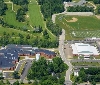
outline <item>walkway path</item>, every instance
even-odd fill
[[[91,4],[94,8],[94,10],[97,8],[93,3],[89,2],[87,3]]]
[[[10,1],[8,2],[3,2],[7,4],[12,4],[12,11],[14,11],[15,12],[13,8],[14,8],[13,4],[14,3]]]

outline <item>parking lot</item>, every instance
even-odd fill
[[[12,79],[13,77],[13,72],[4,72],[3,75],[6,79]]]
[[[64,50],[66,58],[69,59],[73,58],[72,51],[72,47],[71,49],[70,44],[65,44],[64,46]]]

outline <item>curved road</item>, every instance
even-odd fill
[[[65,82],[66,85],[72,85],[72,82],[70,80],[70,73],[72,69],[72,65],[71,64],[66,58],[64,52],[64,45],[65,35],[65,31],[66,30],[62,29],[62,35],[59,36],[59,52],[62,59],[69,67],[70,68],[66,71]]]

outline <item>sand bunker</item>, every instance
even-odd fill
[[[78,19],[74,17],[73,16],[72,20],[65,20],[68,22],[76,22]]]

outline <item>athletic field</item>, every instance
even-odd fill
[[[57,24],[61,27],[66,30],[66,39],[70,40],[73,39],[81,39],[89,37],[100,37],[100,19],[96,18],[98,17],[92,16],[74,16],[62,15],[58,15],[56,18],[56,24]]]

